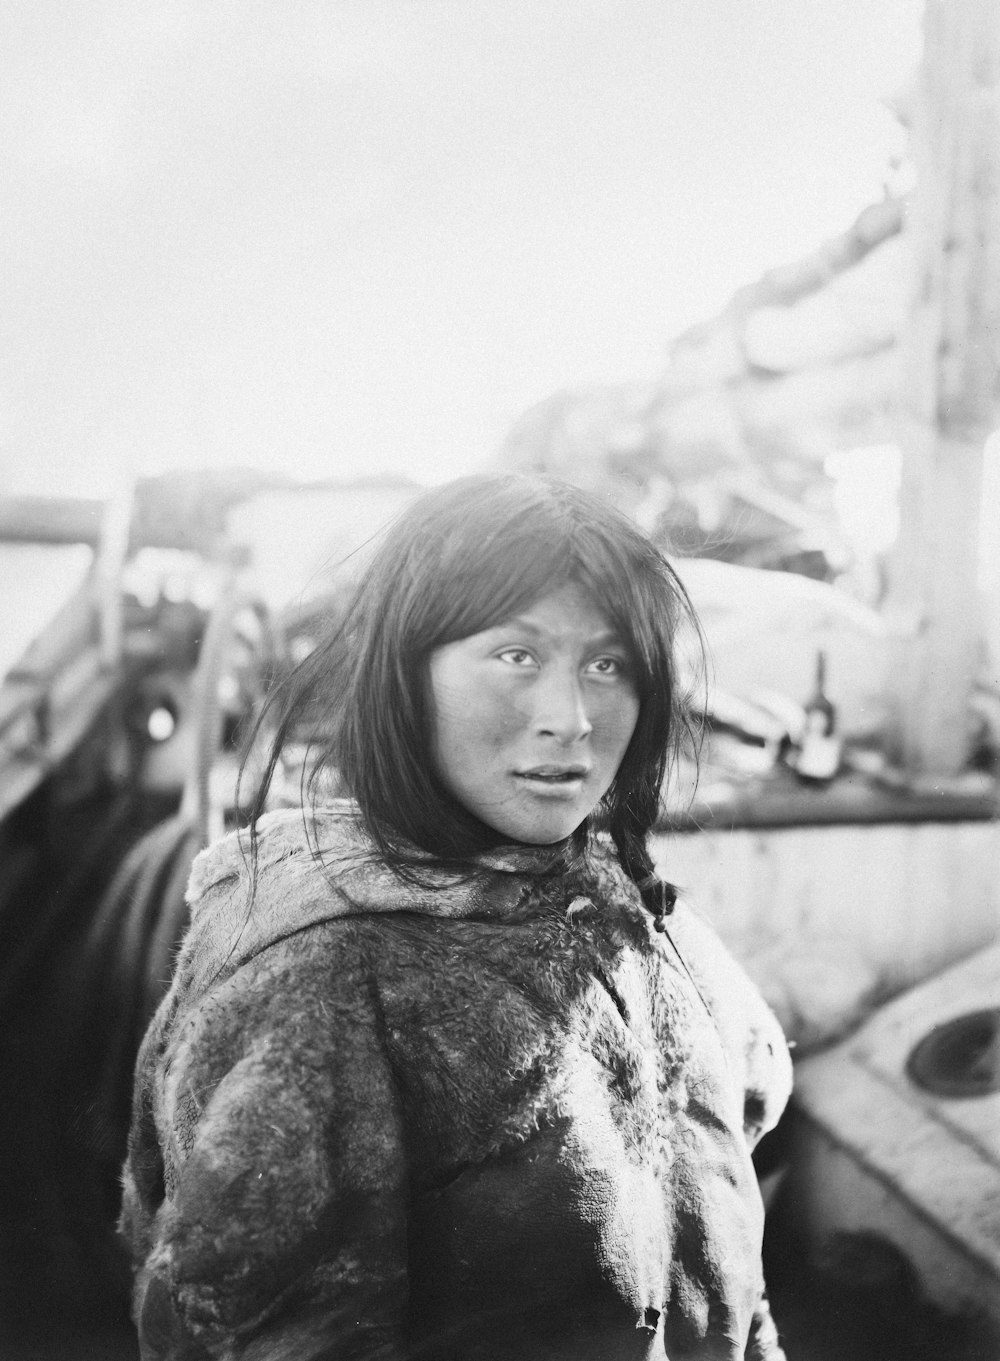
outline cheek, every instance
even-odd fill
[[[434,685],[433,696],[434,748],[440,760],[441,753],[448,751],[469,721],[467,704],[460,688],[443,682]]]
[[[629,700],[626,713],[625,724],[626,730],[625,743],[626,747],[636,728],[638,722],[640,711],[640,706],[638,698],[632,694]]]
[[[469,780],[482,772],[483,762],[493,753],[501,751],[518,730],[519,722],[515,708],[504,695],[482,680],[475,684],[468,684],[464,677],[457,681],[442,676],[434,687],[435,733],[435,752],[438,766],[453,777],[459,771]]]
[[[635,729],[639,714],[639,701],[633,694],[616,697],[604,707],[595,726],[601,737],[602,743],[609,752],[617,751],[619,759],[623,756]]]
[[[461,734],[464,741],[483,746],[498,746],[524,726],[524,713],[512,688],[486,674],[480,673],[473,678],[463,677],[456,679],[443,675],[433,689],[439,741]]]

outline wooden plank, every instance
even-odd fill
[[[1000,824],[996,820],[967,823],[920,823],[874,826],[792,827],[767,832],[751,829],[683,834],[658,833],[653,840],[654,860],[665,877],[680,886],[686,899],[706,914],[764,992],[789,1034],[803,1049],[830,1041],[867,1014],[871,1007],[1000,937]]]
[[[983,445],[1000,418],[1000,7],[994,0],[926,0],[925,53],[915,132],[916,186],[906,229],[912,248],[914,267],[909,315],[903,339],[900,435],[904,453],[900,535],[892,567],[889,609],[901,642],[893,738],[896,756],[912,771],[952,774],[960,770],[968,758],[968,703],[974,682],[980,641],[976,602]]]
[[[35,695],[43,710],[41,718],[31,707],[25,707],[19,719],[12,722],[0,739],[0,819],[6,816],[30,795],[83,738],[122,683],[122,674],[104,669],[97,646],[84,649],[45,689]]]
[[[96,546],[100,540],[105,501],[94,498],[22,495],[18,496],[0,496],[0,541],[44,543],[83,543]]]

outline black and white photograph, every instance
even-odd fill
[[[997,1361],[1000,1356],[1000,4],[978,0],[7,0],[0,31],[0,1361]]]

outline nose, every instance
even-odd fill
[[[561,744],[569,744],[587,737],[593,730],[586,706],[584,693],[575,669],[562,667],[544,670],[536,688],[534,722],[535,730],[540,736],[556,738]]]

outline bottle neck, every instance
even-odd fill
[[[815,732],[822,736],[829,736],[833,731],[836,719],[835,708],[826,693],[826,657],[824,651],[817,653],[815,687],[813,694],[805,706],[806,732]]]

